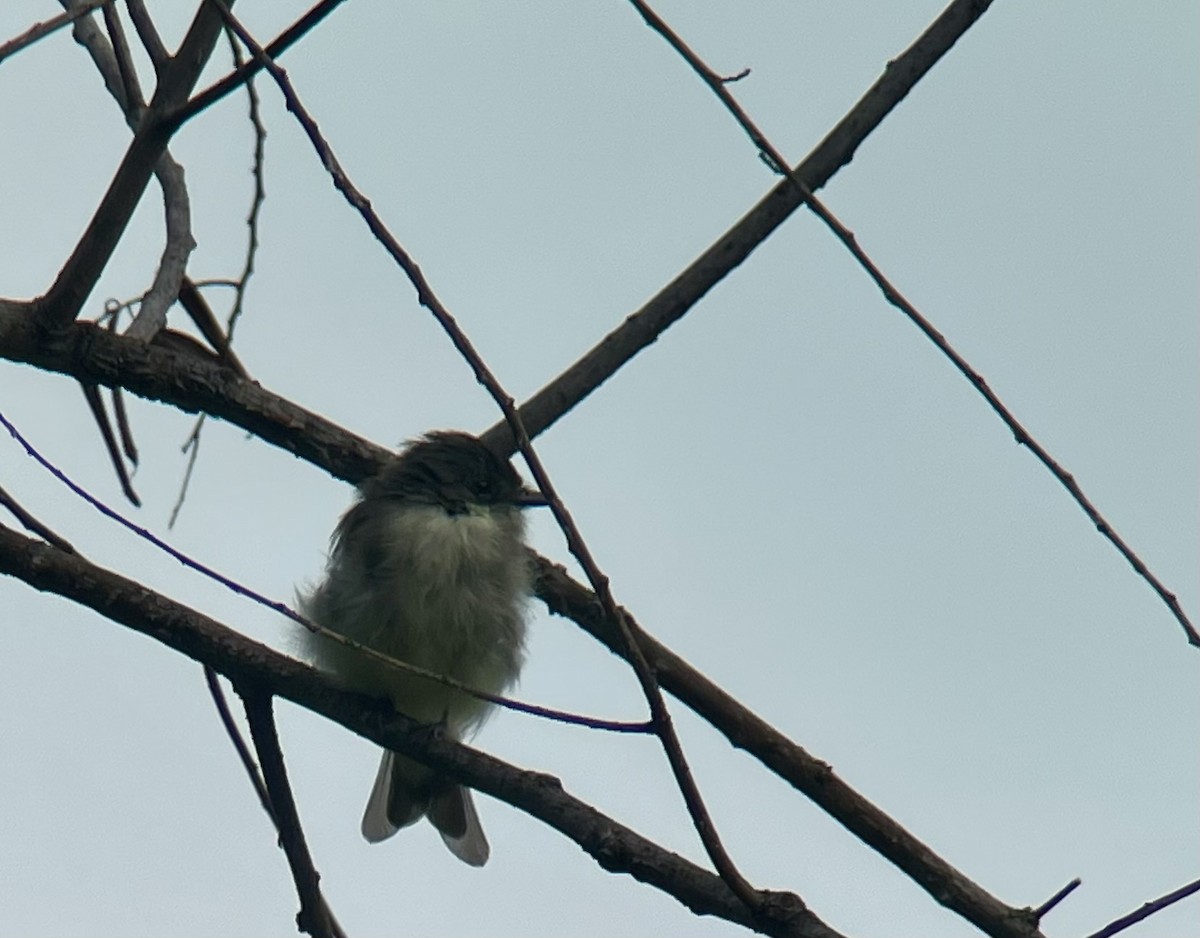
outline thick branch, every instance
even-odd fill
[[[650,666],[655,672],[661,686],[724,734],[731,743],[756,757],[762,764],[794,786],[862,840],[900,868],[939,902],[993,936],[1037,936],[1037,920],[1029,910],[1009,907],[958,871],[912,834],[836,776],[828,764],[816,758],[743,705],[669,649],[645,633],[627,613],[627,619]],[[552,612],[568,617],[616,653],[622,655],[622,644],[616,626],[604,616],[592,592],[569,577],[563,568],[535,555],[537,573],[536,592]]]
[[[125,338],[86,322],[76,322],[51,340],[42,335],[26,304],[0,300],[0,356],[94,383],[123,388],[148,399],[166,402],[187,412],[204,412],[234,424],[353,483],[364,480],[379,469],[390,453],[319,416],[261,388],[257,383],[240,379],[234,371],[200,354],[187,354],[182,346],[166,348]]]
[[[753,918],[719,877],[662,848],[565,792],[557,778],[518,768],[454,742],[393,711],[387,703],[339,689],[314,669],[284,656],[187,607],[132,581],[0,525],[0,571],[24,580],[33,587],[67,597],[223,673],[237,685],[255,685],[324,716],[386,748],[411,756],[477,789],[516,806],[573,839],[607,871],[626,873],[675,897],[696,914],[715,915],[771,935],[836,938],[839,934],[826,926],[793,893],[760,891],[759,915]]]

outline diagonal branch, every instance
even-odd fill
[[[1026,446],[1064,488],[1098,530],[1163,601],[1184,630],[1189,644],[1200,648],[1200,635],[1190,621],[1174,593],[1170,591],[1092,503],[1074,478],[1024,426],[991,388],[984,378],[926,317],[907,299],[866,253],[853,233],[814,194],[798,172],[787,171],[788,163],[741,107],[726,86],[728,82],[715,73],[643,0],[630,0],[652,29],[660,33],[719,98],[770,164],[785,175],[807,205],[846,247],[889,302],[911,321],[976,389],[1013,434],[1018,444]],[[985,11],[991,0],[971,5],[977,15]]]
[[[106,192],[83,234],[49,290],[34,303],[39,324],[47,331],[61,330],[75,319],[114,251],[170,139],[170,132],[160,119],[185,101],[212,52],[220,32],[221,18],[210,4],[202,2],[179,50],[162,71],[158,87]]]
[[[103,6],[110,4],[114,0],[82,0],[77,6],[45,21],[37,23],[24,32],[10,40],[0,44],[0,62],[50,34]]]
[[[200,92],[175,111],[168,119],[174,128],[200,113],[240,87],[265,67],[262,61],[256,58],[252,58],[238,65],[229,75]],[[302,38],[346,0],[322,0],[264,48],[268,56],[272,61]]]
[[[1145,903],[1136,910],[1121,917],[1088,936],[1088,938],[1107,938],[1122,931],[1179,901],[1192,895],[1200,892],[1200,880],[1196,880],[1167,894],[1156,899]]]
[[[960,872],[883,811],[840,779],[829,764],[816,758],[648,634],[627,614],[639,645],[663,687],[724,735],[732,745],[753,755],[760,763],[804,794],[857,837],[902,870],[942,905],[964,917],[987,935],[998,936],[1035,933],[1020,930],[1035,920],[1028,911],[1011,908]],[[551,612],[569,618],[620,657],[624,654],[616,626],[602,611],[592,592],[571,578],[562,567],[535,555],[536,591]]]
[[[75,547],[35,517],[22,506],[0,484],[0,506],[5,508],[30,532],[36,535],[59,550],[69,553],[75,553]]]
[[[247,720],[262,769],[262,775],[268,797],[270,813],[278,832],[281,845],[286,854],[301,904],[297,919],[299,929],[317,938],[345,938],[322,896],[319,885],[320,877],[314,865],[300,822],[296,805],[287,776],[273,711],[273,697],[256,683],[236,687],[242,697]]]
[[[347,481],[359,482],[378,471],[390,453],[326,419],[237,376],[235,372],[210,359],[114,335],[92,323],[76,322],[50,341],[42,333],[27,304],[0,300],[0,356],[89,382],[126,389],[145,398],[171,404],[186,412],[203,412],[236,425],[270,443],[329,470]]]
[[[165,243],[159,266],[150,289],[142,296],[137,315],[128,330],[130,336],[148,341],[165,327],[168,310],[180,294],[190,256],[196,245],[191,229],[191,208],[182,165],[165,148],[153,170],[163,192]],[[146,108],[129,46],[115,7],[105,7],[104,16],[108,34],[107,40],[90,18],[81,20],[75,25],[74,37],[88,52],[105,82],[106,87],[123,111],[127,125],[136,132],[146,115]],[[141,32],[154,28],[151,22],[142,22]]]
[[[531,437],[536,438],[690,310],[713,287],[743,261],[805,201],[790,181],[784,179],[740,220],[650,300],[520,408],[520,416]],[[955,0],[904,53],[888,63],[884,73],[793,172],[812,191],[820,190],[843,165],[849,163],[859,145],[982,14],[987,4],[978,0]],[[505,453],[515,450],[515,437],[503,420],[481,435],[489,445]]]
[[[376,474],[391,453],[371,443],[211,363],[176,355],[78,322],[70,327],[61,346],[40,346],[23,305],[0,300],[0,355],[77,377],[90,377],[191,411],[204,410],[229,421],[353,484]],[[991,935],[1004,935],[1014,911],[978,886],[834,774],[830,766],[811,755],[665,647],[638,630],[638,643],[663,687],[729,739],[812,800],[863,841],[891,861],[939,901]],[[605,616],[594,594],[545,558],[536,557],[539,596],[552,612],[566,616],[618,654],[623,653],[615,624]]]
[[[0,572],[17,577],[37,589],[64,596],[216,670],[237,684],[259,686],[264,692],[283,697],[328,718],[378,744],[414,758],[477,789],[516,806],[574,840],[607,871],[625,873],[672,896],[698,915],[714,915],[770,935],[837,938],[839,934],[825,925],[793,893],[768,891],[759,892],[759,915],[753,916],[720,878],[662,848],[567,793],[557,778],[521,769],[450,740],[397,713],[387,703],[337,688],[326,676],[136,582],[0,526]],[[1034,930],[1006,932],[1016,938],[1033,938]]]

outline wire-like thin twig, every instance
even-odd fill
[[[206,684],[222,725],[241,762],[249,780],[256,793],[263,808],[274,825],[278,825],[267,788],[257,764],[233,716],[220,683],[217,672],[207,663],[203,667]]]
[[[1064,469],[1017,419],[984,379],[929,320],[899,291],[859,245],[856,237],[815,195],[798,173],[786,169],[790,165],[743,110],[719,76],[642,0],[630,0],[651,27],[662,35],[720,99],[762,154],[794,185],[804,201],[851,253],[881,291],[888,302],[903,313],[980,393],[1013,434],[1018,444],[1026,446],[1065,489],[1097,529],[1117,550],[1166,605],[1183,629],[1191,646],[1200,647],[1200,636],[1181,606],[1176,595],[1167,588],[1125,541],[1088,498],[1071,473]],[[981,12],[992,0],[980,0]]]
[[[177,109],[168,119],[173,129],[200,113],[231,93],[265,67],[261,60],[254,58],[235,68],[229,75],[203,90]],[[322,0],[265,47],[271,60],[276,59],[313,29],[326,17],[346,0]]]
[[[248,107],[248,118],[253,129],[255,143],[253,153],[252,175],[254,186],[251,207],[246,220],[247,228],[247,243],[245,260],[241,274],[236,282],[235,299],[227,321],[226,332],[231,341],[235,327],[243,312],[246,292],[249,282],[255,271],[255,261],[259,245],[259,219],[266,196],[265,183],[265,144],[267,132],[262,119],[260,101],[253,74],[245,77]],[[229,39],[235,66],[239,68],[244,64],[242,52],[235,35],[230,30]]]
[[[445,685],[483,700],[514,711],[583,727],[621,733],[648,734],[654,731],[651,723],[607,720],[536,705],[481,691],[455,679],[391,657],[322,627],[296,612],[282,602],[271,599],[222,574],[173,547],[146,529],[132,522],[80,486],[39,452],[0,411],[0,423],[35,461],[78,496],[103,514],[187,567],[221,584],[233,592],[286,617],[316,633],[353,649],[386,665]]]
[[[248,75],[245,80],[248,101],[249,119],[254,132],[253,168],[254,189],[251,207],[247,220],[248,238],[245,260],[241,274],[232,284],[235,291],[234,301],[219,341],[212,343],[220,355],[234,367],[243,378],[249,376],[233,351],[231,344],[234,330],[243,310],[247,287],[255,268],[255,260],[259,245],[259,217],[266,196],[264,178],[266,128],[262,121],[260,103],[253,75]],[[183,446],[187,461],[179,491],[168,521],[168,529],[173,528],[182,509],[197,463],[201,437],[207,414],[201,412]],[[244,58],[235,34],[227,28],[227,34],[235,67],[244,65]],[[185,280],[180,299],[187,309],[189,299],[203,300],[196,283],[192,285],[193,290],[187,291],[190,281]],[[194,322],[198,315],[190,311]]]
[[[187,460],[184,473],[176,499],[169,516],[167,526],[169,531],[174,528],[186,498],[197,461],[201,438],[201,432],[207,417],[207,413],[201,413],[195,422],[190,433],[181,447],[181,452],[187,455]]]
[[[566,538],[568,548],[579,561],[602,604],[619,625],[630,661],[649,705],[654,726],[702,844],[721,877],[753,912],[762,905],[762,897],[744,878],[724,848],[693,777],[659,686],[609,589],[609,580],[599,569],[570,514],[557,493],[537,455],[516,411],[514,399],[505,391],[449,311],[443,305],[413,259],[399,243],[341,167],[333,151],[296,94],[284,70],[277,65],[220,0],[211,0],[221,11],[227,23],[262,62],[282,91],[288,106],[304,130],[335,185],[413,284],[421,304],[428,308],[473,372],[477,381],[488,390],[512,428],[519,449]]]
[[[47,20],[35,24],[24,32],[0,45],[0,62],[52,33],[101,7],[113,2],[113,0],[83,0],[79,5]]]
[[[573,408],[692,309],[717,284],[740,264],[804,203],[796,187],[784,179],[645,304],[520,406],[521,417],[531,436],[536,437]],[[803,161],[796,172],[814,191],[825,185],[840,168],[850,162],[858,147],[980,17],[987,7],[972,0],[953,0],[908,49],[888,63],[885,70]],[[510,453],[515,449],[513,434],[503,418],[480,436],[499,451]]]
[[[1177,902],[1194,894],[1200,893],[1200,878],[1157,899],[1147,902],[1136,910],[1110,923],[1098,931],[1091,934],[1086,938],[1108,938]]]
[[[344,938],[344,934],[322,896],[319,884],[320,877],[316,870],[305,838],[288,778],[275,724],[272,695],[255,684],[243,683],[234,686],[242,698],[269,800],[269,813],[278,832],[280,844],[286,855],[300,901],[297,923],[300,930],[318,938]]]

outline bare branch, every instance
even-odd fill
[[[630,359],[653,342],[739,264],[803,203],[803,198],[790,182],[785,179],[669,284],[521,407],[521,419],[533,439],[596,389]],[[859,145],[982,14],[988,4],[974,0],[955,0],[902,55],[888,63],[884,73],[797,168],[794,175],[811,190],[819,190],[841,167],[849,162]],[[503,420],[481,436],[499,452],[514,452],[516,438]]]
[[[153,173],[161,184],[164,200],[165,241],[162,257],[152,285],[143,298],[137,315],[127,331],[131,338],[148,341],[165,328],[168,310],[180,294],[186,275],[188,260],[196,245],[191,229],[190,197],[186,186],[183,166],[176,161],[169,152],[163,152]]]
[[[36,315],[47,330],[61,330],[75,319],[116,247],[170,139],[170,133],[161,123],[162,116],[173,111],[186,99],[210,55],[220,32],[220,17],[208,3],[202,3],[177,54],[163,71],[154,96],[100,204],[72,253],[49,290],[35,302]]]
[[[1114,921],[1098,931],[1086,937],[1088,938],[1108,938],[1143,920],[1153,914],[1191,895],[1200,893],[1200,880],[1196,880],[1155,900],[1146,903],[1134,911]]]
[[[282,840],[280,825],[267,785],[233,717],[220,684],[216,671],[206,665],[204,669],[206,684],[223,726],[240,760],[265,812]],[[318,911],[334,938],[346,938],[345,934],[325,899],[318,889],[315,898]],[[308,881],[307,875],[297,873],[293,866],[294,875],[302,875],[304,881]],[[303,838],[302,831],[299,836]]]
[[[213,348],[219,358],[240,377],[248,380],[250,376],[230,345],[228,337],[209,304],[194,281],[185,276],[178,287],[178,300],[200,332]]]
[[[154,23],[147,11],[144,4],[144,0],[127,0],[127,7],[132,21],[144,48],[155,70],[156,74],[160,76],[169,62],[169,54],[165,47]]]
[[[23,33],[0,45],[0,62],[52,33],[62,27],[70,24],[100,7],[113,2],[113,0],[83,0],[75,7],[45,21],[36,23]]]
[[[667,40],[722,101],[771,165],[786,174],[799,195],[853,255],[887,300],[913,322],[972,384],[1011,431],[1018,444],[1026,446],[1063,486],[1097,529],[1118,551],[1165,603],[1181,626],[1190,645],[1200,648],[1200,636],[1179,603],[1177,596],[1166,587],[1116,531],[1085,494],[1074,478],[1017,419],[981,375],[949,342],[944,336],[892,283],[859,245],[856,237],[815,195],[802,176],[800,168],[790,173],[785,157],[770,142],[739,105],[725,86],[725,81],[697,56],[643,0],[630,0],[649,24]],[[992,1],[973,4],[980,15]]]
[[[103,15],[112,52],[115,58],[121,82],[122,93],[127,119],[136,125],[144,106],[144,99],[136,70],[120,19],[119,10],[112,4],[104,6]]]
[[[190,202],[181,165],[174,160],[169,151],[165,150],[153,170],[164,195],[165,246],[153,283],[141,300],[138,312],[128,330],[131,336],[147,341],[165,327],[167,312],[179,294],[189,258],[196,245],[191,232]],[[129,127],[136,132],[142,121],[146,111],[132,56],[115,8],[105,7],[105,18],[111,42],[105,39],[92,20],[82,20],[75,26],[74,37],[89,53],[105,81],[106,87],[121,107]]]
[[[1039,921],[1050,911],[1056,907],[1082,884],[1082,880],[1076,877],[1065,885],[1052,896],[1034,910],[1034,914]]]
[[[67,553],[76,553],[75,548],[66,540],[36,518],[19,504],[4,488],[0,485],[0,505],[7,509],[25,529],[36,535],[54,547]]]
[[[319,880],[303,831],[287,775],[273,713],[272,696],[257,685],[244,683],[236,688],[242,698],[253,741],[258,754],[273,819],[294,880],[301,907],[297,917],[298,928],[316,938],[334,938],[339,931],[321,894]]]
[[[696,914],[715,915],[771,935],[837,938],[838,933],[821,922],[794,893],[767,891],[760,893],[759,915],[754,918],[720,878],[662,848],[572,796],[551,776],[522,770],[442,736],[392,710],[390,704],[339,689],[327,677],[137,583],[0,526],[0,572],[18,577],[37,589],[56,593],[99,612],[105,617],[147,635],[229,677],[235,684],[256,682],[264,691],[290,700],[328,718],[382,746],[414,758],[463,783],[516,806],[574,840],[608,872],[624,872],[671,895]],[[1006,934],[1027,938],[1037,932],[1012,930]]]
[[[263,63],[256,58],[238,67],[230,74],[194,97],[170,115],[169,121],[173,129],[177,127],[234,91],[263,69]],[[273,61],[301,39],[345,0],[322,0],[266,47],[267,54]]]
[[[80,386],[96,424],[100,431],[106,449],[124,495],[134,505],[140,507],[141,502],[133,487],[119,447],[106,409],[97,384],[88,382],[80,382]]]
[[[741,749],[756,757],[762,764],[812,800],[846,828],[912,878],[936,900],[993,937],[1037,934],[1032,912],[1008,906],[968,878],[885,813],[839,778],[830,765],[816,758],[648,634],[626,613],[638,643],[662,686]],[[537,576],[535,591],[551,612],[570,619],[621,657],[623,649],[616,625],[606,617],[592,592],[571,578],[562,567],[534,554]]]
[[[188,413],[203,411],[234,424],[287,451],[333,471],[348,481],[360,481],[379,471],[390,452],[244,379],[214,360],[109,334],[106,330],[86,322],[76,322],[51,341],[41,333],[26,304],[0,300],[0,356],[107,386],[120,386],[140,396],[169,403]]]

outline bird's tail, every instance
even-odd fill
[[[483,831],[469,790],[415,761],[385,749],[362,821],[362,834],[368,842],[379,842],[426,816],[439,832],[448,849],[463,862],[478,867],[486,863],[490,853],[489,844]]]

